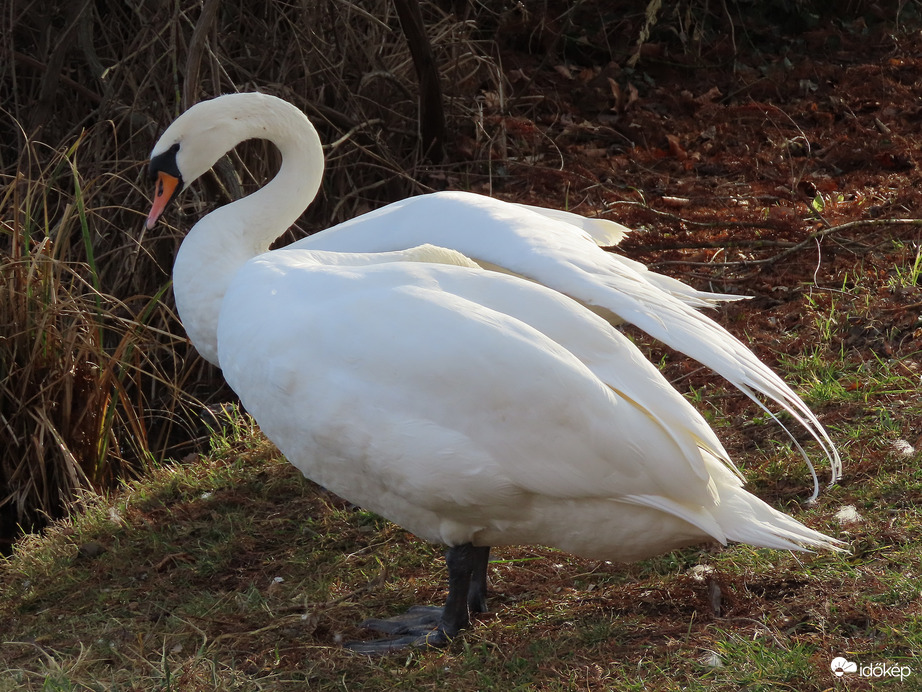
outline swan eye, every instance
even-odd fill
[[[173,177],[181,180],[182,176],[179,170],[177,160],[177,155],[180,149],[180,145],[178,142],[173,144],[170,148],[154,156],[150,160],[148,170],[148,176],[151,181],[156,181],[161,173],[166,173]]]

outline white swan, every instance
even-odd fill
[[[292,224],[317,192],[322,174],[322,151],[317,133],[300,110],[279,99],[261,94],[233,94],[194,105],[166,130],[152,152],[150,169],[158,188],[147,225],[152,227],[171,198],[241,140],[260,136],[276,143],[284,160],[277,176],[261,190],[204,216],[185,237],[174,267],[174,292],[182,321],[197,350],[217,365],[266,434],[307,477],[423,537],[448,545],[449,593],[444,609],[415,609],[404,617],[364,623],[398,637],[354,645],[358,651],[376,652],[407,645],[442,645],[469,623],[469,611],[484,611],[489,546],[543,543],[586,557],[630,561],[709,539],[784,549],[835,548],[839,542],[806,527],[748,493],[722,445],[700,415],[607,319],[625,318],[722,372],[739,386],[769,394],[809,427],[833,460],[834,479],[839,460],[821,425],[786,385],[728,333],[689,307],[727,297],[701,293],[601,250],[622,232],[616,224],[505,203],[469,193],[437,193],[399,202],[279,250],[267,252],[268,244]]]

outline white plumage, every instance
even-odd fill
[[[724,448],[700,415],[612,324],[625,319],[717,371],[751,395],[757,391],[773,399],[807,427],[829,456],[835,481],[840,461],[824,429],[798,397],[739,341],[695,308],[734,297],[703,293],[598,247],[616,243],[627,229],[617,224],[453,191],[406,199],[270,253],[268,244],[288,228],[315,195],[322,175],[322,150],[314,128],[298,109],[272,96],[237,93],[195,105],[172,124],[153,148],[151,170],[161,185],[147,224],[152,226],[171,197],[241,140],[258,136],[274,141],[284,157],[280,173],[261,190],[201,218],[183,242],[174,271],[174,290],[182,321],[197,350],[217,365],[266,434],[307,477],[427,539],[449,545],[449,599],[444,611],[394,623],[375,620],[376,629],[405,635],[382,646],[443,644],[467,623],[467,608],[483,609],[487,545],[548,544],[579,555],[610,560],[635,560],[707,539],[740,541],[772,548],[834,547],[837,542],[776,511],[746,491]]]

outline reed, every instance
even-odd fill
[[[151,323],[166,287],[146,299],[127,302],[103,291],[96,243],[98,214],[91,192],[98,181],[83,179],[76,164],[83,138],[50,153],[45,146],[29,141],[20,165],[4,186],[6,191],[0,203],[0,229],[4,245],[0,255],[0,397],[0,513],[0,536],[9,541],[18,526],[30,530],[46,517],[59,515],[85,492],[110,488],[116,479],[139,468],[164,445],[151,435],[159,432],[149,413],[153,404],[176,411],[192,401],[162,373],[158,355],[170,342]]]
[[[141,230],[150,199],[143,170],[150,147],[167,124],[193,102],[230,91],[261,90],[288,98],[309,113],[326,143],[327,175],[319,199],[291,231],[287,241],[398,198],[465,180],[488,158],[491,143],[482,126],[485,91],[498,92],[501,76],[489,42],[480,41],[484,28],[431,2],[420,3],[428,38],[441,72],[453,163],[434,168],[425,158],[418,137],[418,77],[392,2],[247,3],[243,0],[138,4],[78,2],[61,11],[52,5],[15,0],[0,18],[0,248],[0,536],[8,542],[20,526],[28,530],[61,513],[86,492],[104,490],[154,459],[181,458],[205,440],[202,408],[230,397],[217,370],[197,357],[175,316],[169,284],[172,261],[183,234],[207,209],[259,187],[276,172],[277,156],[267,145],[246,142],[195,191],[189,191],[154,232]]]

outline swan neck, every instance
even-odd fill
[[[198,163],[206,170],[222,155],[244,140],[256,138],[270,140],[279,150],[283,162],[276,176],[259,190],[230,204],[220,207],[204,217],[189,231],[178,252],[174,266],[174,294],[178,311],[186,331],[196,348],[206,360],[218,365],[217,324],[224,296],[236,273],[248,260],[267,251],[271,243],[294,223],[318,192],[323,172],[323,151],[318,134],[306,116],[297,108],[281,100],[257,94],[227,96],[212,128],[204,128],[201,137],[209,142]],[[219,98],[210,103],[217,108]]]
[[[221,222],[222,245],[230,240],[227,235],[233,235],[246,247],[251,257],[266,251],[271,243],[288,229],[312,202],[320,187],[323,169],[323,153],[319,138],[314,128],[300,111],[296,111],[300,119],[280,118],[273,129],[258,126],[252,136],[243,139],[260,138],[269,140],[279,149],[282,161],[279,171],[272,180],[255,192],[218,209],[210,215],[219,214]]]

